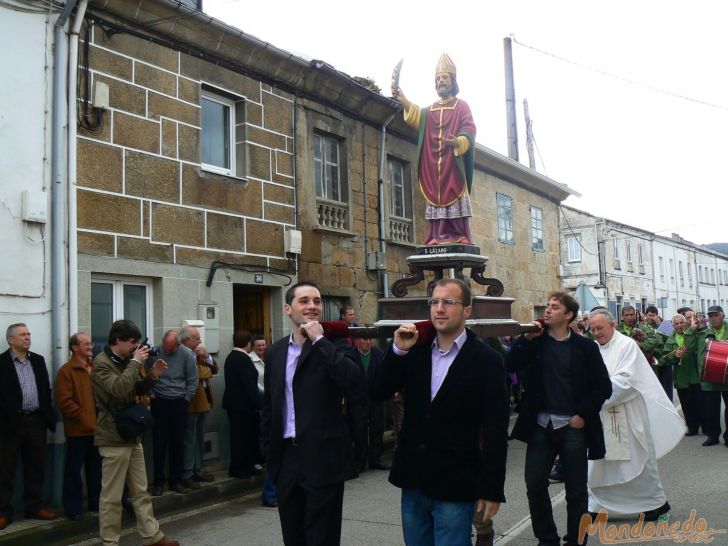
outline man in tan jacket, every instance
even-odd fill
[[[98,511],[101,486],[101,459],[97,448],[94,444],[94,434],[96,426],[96,407],[90,375],[93,343],[89,335],[81,331],[70,336],[69,345],[72,354],[70,360],[61,367],[56,377],[55,388],[56,403],[63,416],[64,428],[66,439],[66,455],[63,486],[63,507],[68,518],[74,521],[81,520],[83,498],[83,488],[81,470],[85,469],[88,511]]]
[[[156,360],[146,376],[142,377],[141,368],[149,355],[148,347],[138,345],[142,334],[133,322],[128,320],[120,320],[113,323],[109,335],[108,344],[94,359],[91,377],[99,409],[96,428],[95,441],[102,458],[102,487],[100,499],[99,522],[100,533],[104,546],[118,546],[121,531],[122,499],[124,484],[128,485],[136,517],[138,531],[144,546],[179,546],[178,541],[168,540],[160,529],[158,520],[154,517],[151,499],[147,489],[147,476],[141,435],[126,441],[120,436],[114,418],[113,413],[135,402],[155,385],[159,376],[167,369],[167,363],[161,359]]]
[[[213,405],[213,399],[212,376],[218,373],[218,366],[216,362],[201,343],[201,336],[198,328],[191,326],[185,326],[179,331],[181,344],[195,354],[198,377],[198,384],[197,389],[188,406],[184,446],[184,463],[181,484],[185,487],[191,489],[200,489],[200,482],[210,482],[215,480],[213,475],[202,472],[202,465],[204,454],[204,439],[206,419]]]

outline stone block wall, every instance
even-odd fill
[[[109,86],[110,109],[104,113],[104,125],[100,131],[78,130],[78,205],[79,253],[89,255],[136,258],[140,260],[207,267],[215,260],[261,266],[284,267],[283,233],[295,224],[293,165],[293,97],[253,79],[174,50],[122,33],[107,35],[95,25],[90,46],[89,59],[91,83],[102,82]],[[223,176],[201,168],[200,131],[201,93],[206,88],[235,101],[237,168],[234,176]]]

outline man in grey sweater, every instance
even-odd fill
[[[198,381],[195,356],[193,352],[181,345],[179,335],[176,331],[170,330],[165,333],[158,357],[164,360],[168,365],[166,372],[161,375],[154,388],[151,403],[151,412],[155,421],[153,437],[153,448],[154,480],[151,493],[154,497],[162,494],[165,481],[165,467],[167,451],[169,450],[170,461],[169,468],[169,489],[181,494],[190,491],[181,484],[183,467],[185,430],[188,404],[196,392]]]

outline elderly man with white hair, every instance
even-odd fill
[[[607,309],[597,309],[590,314],[590,328],[598,344],[612,383],[612,394],[601,409],[606,447],[606,457],[601,460],[589,461],[589,511],[593,513],[605,509],[610,515],[643,514],[646,521],[654,521],[670,510],[655,461],[672,450],[685,434],[685,424],[666,395],[640,348],[635,341],[617,331],[615,319]],[[659,427],[652,427],[650,423],[660,423]]]

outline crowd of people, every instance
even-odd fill
[[[645,309],[644,321],[633,307],[622,308],[620,322],[604,307],[579,316],[579,303],[563,291],[551,294],[543,319],[534,323],[531,331],[515,338],[481,340],[464,326],[472,310],[470,288],[456,278],[436,281],[429,302],[432,329],[406,323],[397,329],[390,347],[384,352],[372,340],[323,335],[321,295],[313,282],[299,282],[286,292],[284,311],[291,323],[291,334],[268,347],[265,338],[242,329],[234,333],[233,349],[225,360],[222,403],[230,428],[230,477],[246,479],[265,471],[262,505],[278,508],[284,544],[339,544],[345,481],[368,469],[391,470],[382,460],[385,402],[389,401],[397,440],[389,481],[400,489],[405,544],[470,544],[473,525],[479,546],[493,544],[493,519],[504,499],[507,440],[526,441],[525,481],[533,531],[541,546],[560,544],[548,490],[556,457],[567,494],[566,545],[586,544],[580,525],[585,514],[638,515],[649,522],[670,511],[656,462],[684,437],[705,433],[705,447],[719,444],[721,397],[728,402],[728,387],[700,380],[707,339],[728,340],[722,308],[710,306],[706,319],[685,307],[666,326],[653,306]],[[132,321],[115,321],[103,350],[94,357],[91,336],[80,331],[69,338],[70,358],[57,373],[53,390],[44,358],[30,351],[32,334],[24,323],[10,325],[5,334],[10,348],[0,356],[0,530],[12,521],[15,472],[19,456],[23,463],[25,517],[49,520],[58,516],[42,503],[47,430],[56,430],[55,406],[62,416],[66,440],[62,509],[70,520],[80,520],[85,496],[87,511],[99,512],[99,532],[105,544],[118,544],[124,505],[134,510],[143,544],[174,545],[178,543],[165,537],[153,512],[151,496],[161,495],[166,487],[181,495],[215,479],[203,469],[205,423],[215,399],[211,379],[221,368],[201,343],[199,330],[191,326],[167,331],[156,349],[140,342],[142,334]],[[153,473],[148,479],[141,436],[124,437],[116,423],[118,412],[134,403],[148,407],[155,425],[152,429]],[[341,310],[340,319],[347,326],[355,325],[356,313],[349,305]],[[508,428],[511,402],[517,402],[518,418],[509,437]],[[672,404],[673,387],[678,393],[685,421]]]
[[[43,492],[47,430],[55,431],[57,420],[63,420],[66,442],[62,497],[64,516],[73,521],[81,521],[84,510],[99,513],[100,534],[105,544],[118,544],[123,507],[136,512],[139,533],[144,544],[173,545],[177,543],[165,538],[153,513],[150,496],[161,496],[166,488],[181,495],[215,480],[214,475],[203,470],[206,421],[216,399],[211,379],[221,368],[201,342],[200,330],[192,326],[166,331],[158,348],[141,342],[142,334],[133,321],[121,320],[113,324],[104,349],[94,356],[94,343],[86,332],[75,332],[69,339],[70,358],[59,370],[52,385],[44,357],[31,351],[31,332],[25,323],[10,324],[5,334],[10,349],[0,355],[0,467],[0,531],[12,522],[17,460],[22,458],[25,517],[44,520],[56,519],[58,514],[43,504]],[[266,459],[260,446],[260,419],[264,399],[267,344],[265,337],[241,329],[233,335],[233,348],[224,363],[224,388],[221,407],[226,411],[229,425],[230,451],[229,477],[247,479],[262,472]],[[349,448],[356,452],[355,474],[367,469],[389,470],[382,461],[385,406],[370,399],[366,378],[374,373],[384,357],[381,350],[373,346],[373,339],[347,340],[344,346],[356,364],[355,387],[339,400],[339,414],[347,416]],[[118,412],[136,403],[147,407],[152,421],[152,473],[148,478],[141,436],[124,438],[117,426]],[[278,508],[277,490],[271,475],[266,472],[261,504]],[[352,306],[341,309],[341,322],[355,323]]]

